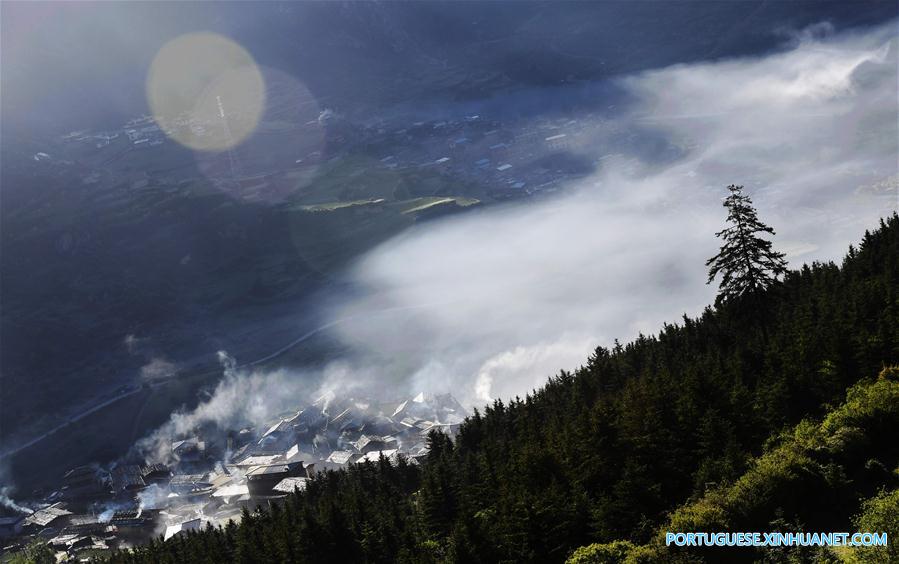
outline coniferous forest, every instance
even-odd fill
[[[114,555],[114,562],[579,562],[899,562],[899,295],[899,217],[894,213],[849,250],[842,262],[808,264],[753,293],[720,301],[696,318],[685,317],[631,343],[596,349],[580,369],[555,375],[540,389],[509,402],[498,401],[471,415],[454,440],[432,432],[428,457],[422,464],[358,463],[348,471],[322,473],[284,503],[243,515],[242,523],[191,533]],[[664,531],[887,531],[891,547],[862,549],[682,549],[664,546]]]

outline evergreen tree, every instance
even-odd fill
[[[583,367],[554,376],[523,399],[492,403],[463,423],[456,440],[435,431],[428,438],[429,454],[416,464],[384,459],[317,474],[279,508],[243,513],[240,524],[198,531],[112,554],[104,561],[127,564],[172,564],[180,562],[396,562],[400,564],[431,562],[561,562],[579,546],[593,545],[586,555],[575,554],[581,562],[593,557],[617,560],[622,551],[633,551],[628,559],[643,562],[758,562],[761,552],[711,549],[700,554],[667,552],[653,559],[649,544],[661,530],[765,530],[776,516],[811,530],[850,530],[852,515],[864,510],[859,501],[899,487],[899,476],[889,470],[899,466],[899,410],[895,409],[899,368],[884,370],[878,384],[854,386],[845,410],[817,425],[860,379],[899,363],[899,215],[892,214],[840,263],[814,263],[786,274],[781,285],[753,296],[751,306],[765,315],[765,324],[746,323],[746,312],[734,307],[706,308],[699,317],[663,326],[659,333],[594,351]],[[851,530],[878,530],[872,520]],[[877,505],[877,515],[889,514],[893,505]]]
[[[774,236],[774,230],[760,221],[749,197],[743,193],[743,186],[731,185],[727,189],[731,192],[722,205],[728,209],[727,220],[731,225],[715,235],[725,241],[719,253],[705,262],[710,268],[707,283],[711,283],[720,272],[722,276],[718,299],[719,303],[746,295],[753,295],[767,288],[787,271],[783,253],[772,250],[772,242],[761,237],[764,232]]]

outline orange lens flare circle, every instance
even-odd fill
[[[146,84],[146,95],[154,119],[168,136],[181,144],[198,151],[220,152],[235,147],[255,131],[266,106],[266,90],[264,78],[251,55],[240,45],[221,35],[208,32],[196,32],[180,36],[166,43],[159,51],[150,66]]]

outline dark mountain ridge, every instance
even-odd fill
[[[433,562],[564,561],[578,546],[602,543],[577,553],[578,562],[633,561],[752,561],[775,554],[753,551],[692,553],[661,547],[637,549],[635,545],[652,541],[666,526],[770,526],[784,530],[801,530],[804,523],[836,531],[851,530],[850,517],[863,509],[858,499],[896,488],[897,451],[879,439],[899,432],[899,415],[895,410],[895,369],[884,370],[878,383],[872,377],[899,360],[899,220],[895,213],[851,248],[842,263],[815,263],[794,271],[751,304],[728,303],[624,345],[597,349],[582,368],[553,377],[539,390],[506,403],[498,400],[465,421],[455,443],[437,432],[430,435],[428,460],[420,467],[402,461],[361,464],[347,472],[330,472],[313,480],[284,505],[244,514],[241,524],[198,532],[164,543],[157,542],[113,559],[124,562],[234,561],[347,562]],[[741,498],[739,492],[765,492],[772,487],[788,488],[795,495]],[[818,495],[844,496],[822,514]],[[672,512],[683,504],[703,499],[709,491],[723,492],[695,507]],[[854,432],[859,440],[854,450],[836,436]],[[885,494],[863,507],[879,507],[893,499]],[[789,472],[808,472],[811,482],[796,482]],[[706,514],[701,509],[717,503],[726,509]],[[751,520],[737,519],[742,509],[755,512]],[[848,403],[835,410],[850,388]],[[719,517],[735,511],[732,522]],[[830,412],[820,428],[814,423]],[[824,550],[816,556],[837,558]],[[781,432],[799,424],[794,434]]]

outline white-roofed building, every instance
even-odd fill
[[[374,462],[378,462],[381,456],[382,455],[392,463],[397,461],[398,455],[398,449],[387,449],[389,450],[374,451],[368,452],[356,462],[362,462],[367,461]]]
[[[287,477],[282,480],[272,488],[275,491],[286,493],[293,493],[295,489],[302,491],[306,489],[307,478],[301,477]]]
[[[174,536],[192,530],[200,530],[204,525],[204,520],[198,518],[167,526],[164,535],[164,540],[168,540]]]

